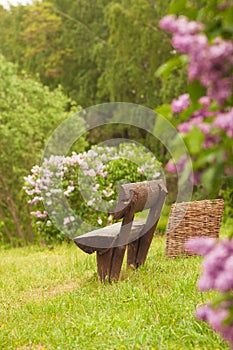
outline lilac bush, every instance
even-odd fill
[[[172,42],[173,47],[180,53],[188,55],[189,59],[188,72],[188,77],[190,81],[198,79],[202,85],[206,88],[207,96],[216,101],[219,105],[223,105],[232,93],[233,73],[232,71],[233,45],[232,41],[224,40],[219,37],[216,38],[210,43],[206,34],[200,32],[204,29],[204,25],[194,21],[190,21],[184,16],[177,17],[173,15],[166,15],[160,22],[160,27],[173,33]]]
[[[172,66],[187,64],[187,92],[172,101],[169,112],[174,116],[174,123],[185,141],[193,160],[194,174],[192,179],[195,184],[201,184],[209,195],[215,197],[222,185],[231,186],[226,193],[222,192],[228,204],[227,212],[232,214],[233,211],[228,209],[232,204],[233,158],[233,49],[232,21],[233,4],[229,2],[218,2],[211,0],[201,8],[189,8],[190,4],[184,2],[182,11],[180,2],[176,9],[175,1],[172,5],[173,12],[178,14],[182,12],[191,18],[178,15],[170,14],[161,19],[160,27],[170,32],[174,57],[159,70],[160,74],[170,70]],[[210,303],[196,309],[196,318],[208,322],[215,331],[220,333],[233,350],[233,238],[218,241],[206,238],[197,238],[186,242],[187,249],[204,257],[201,276],[198,282],[198,286],[201,291],[218,290],[218,297]],[[186,172],[184,160],[180,159],[176,165],[171,160],[167,165],[167,170],[174,173],[181,167]],[[201,23],[200,19],[204,20],[205,24]]]
[[[25,184],[24,189],[28,197],[28,202],[31,208],[32,221],[35,232],[46,241],[56,238],[60,240],[64,240],[64,234],[69,236],[72,233],[82,233],[81,221],[85,221],[96,227],[100,227],[112,222],[112,217],[108,215],[114,208],[117,197],[117,186],[126,182],[135,182],[147,180],[158,179],[161,175],[160,168],[160,164],[153,155],[145,147],[135,144],[128,143],[122,144],[118,147],[94,146],[88,151],[77,155],[74,151],[70,156],[63,157],[57,156],[51,156],[50,159],[44,161],[42,166],[35,165],[31,170],[31,174],[25,177]],[[57,221],[53,223],[50,216],[55,216]],[[78,223],[73,213],[75,212],[80,220]],[[63,227],[62,234],[57,227]],[[68,207],[67,205],[64,200],[68,201]],[[43,207],[45,203],[47,210]]]
[[[223,239],[219,241],[213,238],[203,238],[199,237],[189,240],[186,244],[186,249],[203,256],[204,260],[202,264],[202,274],[198,282],[198,286],[201,291],[215,290],[221,292],[221,297],[219,297],[214,301],[198,308],[196,311],[196,317],[199,319],[209,323],[213,329],[215,331],[219,333],[229,342],[232,349],[233,349],[233,272],[233,238],[229,239]]]
[[[184,16],[166,15],[160,22],[160,27],[172,33],[171,43],[177,55],[179,53],[188,58],[183,62],[188,62],[187,70],[188,80],[188,92],[173,100],[171,104],[171,110],[174,115],[179,117],[177,125],[178,131],[182,134],[187,145],[190,153],[193,157],[196,183],[199,182],[214,196],[221,184],[221,179],[225,176],[232,176],[233,172],[233,109],[232,105],[233,99],[232,91],[233,83],[233,41],[229,39],[218,36],[214,36],[206,30],[204,24],[190,20]],[[170,162],[166,170],[174,172],[174,165]]]

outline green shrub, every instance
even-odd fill
[[[71,156],[63,157],[52,157],[44,162],[42,167],[34,166],[29,176],[24,178],[26,182],[24,188],[28,196],[28,201],[32,208],[31,212],[33,225],[35,231],[38,237],[42,237],[46,241],[53,239],[64,240],[64,235],[83,233],[87,229],[87,225],[100,227],[112,222],[112,217],[107,213],[114,209],[118,188],[120,184],[125,183],[156,179],[160,177],[160,164],[152,154],[142,146],[130,143],[125,143],[118,147],[94,146],[87,152],[76,154],[74,151]],[[67,199],[69,209],[64,203],[64,199]],[[56,226],[63,229],[59,230]],[[50,218],[52,213],[53,219]]]

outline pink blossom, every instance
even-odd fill
[[[232,108],[227,112],[223,113],[219,113],[214,122],[214,126],[215,126],[225,131],[226,132],[228,137],[233,137],[233,108]]]
[[[179,113],[188,108],[191,102],[190,99],[189,94],[185,93],[187,94],[180,95],[178,99],[175,99],[173,100],[171,105],[173,113]]]
[[[34,187],[36,184],[35,179],[33,175],[28,175],[30,176],[24,177],[24,179],[26,183],[26,184],[30,185]]]
[[[161,28],[167,30],[171,32],[175,32],[176,28],[177,28],[176,21],[176,17],[173,15],[167,15],[161,19],[159,23],[160,27]]]
[[[199,185],[201,182],[201,173],[199,172],[195,172],[190,175],[190,179],[194,185]]]
[[[197,237],[195,238],[189,239],[185,244],[186,249],[197,254],[205,256],[207,254],[214,248],[216,243],[216,239],[214,238]]]
[[[28,204],[34,205],[38,203],[38,202],[43,200],[43,198],[38,196],[35,196],[33,199],[28,201]]]
[[[166,166],[166,170],[171,173],[176,173],[176,167],[173,160],[169,160]]]
[[[231,347],[233,350],[233,323],[225,323],[224,321],[228,318],[229,314],[229,308],[233,306],[231,302],[227,303],[222,302],[216,307],[214,307],[209,304],[203,306],[198,308],[196,311],[196,317],[199,319],[209,323],[212,326],[213,330],[221,334],[225,339],[225,340],[229,341]]]
[[[208,123],[200,123],[198,124],[197,122],[197,126],[205,135],[209,135],[211,131],[212,127],[212,124]]]
[[[160,22],[161,27],[173,33],[172,44],[175,49],[181,53],[187,54],[189,58],[188,74],[190,82],[191,81],[197,78],[207,90],[209,97],[215,100],[220,105],[224,104],[227,98],[231,97],[233,80],[232,68],[233,60],[233,43],[228,40],[224,40],[220,38],[216,38],[213,43],[209,43],[207,36],[198,32],[203,29],[203,25],[197,22],[190,21],[184,16],[177,17],[170,15],[164,17]]]
[[[47,211],[44,211],[43,213],[39,211],[33,211],[30,213],[33,217],[34,216],[38,218],[43,219],[48,215]]]
[[[207,107],[211,106],[210,105],[211,101],[209,97],[210,96],[201,96],[203,97],[199,98],[198,102],[204,106]]]
[[[178,127],[178,131],[185,134],[186,133],[187,133],[192,130],[193,126],[192,123],[188,122],[183,122],[185,123],[181,123]]]
[[[161,19],[159,23],[160,27],[173,33],[188,34],[194,34],[203,29],[205,27],[201,23],[194,21],[189,22],[185,16],[181,16],[177,17],[173,15],[167,15]]]
[[[220,135],[218,134],[212,135],[210,134],[209,136],[208,134],[203,142],[202,146],[204,149],[208,149],[216,145],[220,140]]]

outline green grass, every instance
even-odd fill
[[[45,247],[31,247],[6,250],[0,249],[0,349],[15,349],[19,350],[28,349],[59,349],[63,350],[76,349],[124,349],[189,350],[198,349],[205,350],[230,349],[225,342],[204,323],[196,320],[194,316],[195,307],[211,299],[213,293],[200,293],[195,286],[200,272],[201,258],[195,257],[171,259],[164,257],[165,237],[155,237],[152,244],[146,264],[136,271],[127,271],[123,268],[121,281],[111,284],[99,284],[96,272],[95,257],[87,255],[73,245],[56,246],[52,251]]]

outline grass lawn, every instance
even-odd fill
[[[59,349],[63,350],[76,349],[124,349],[189,350],[198,349],[205,350],[230,349],[225,342],[204,323],[196,320],[194,316],[194,311],[197,306],[211,299],[213,293],[201,293],[197,290],[196,285],[200,270],[201,257],[195,257],[171,259],[164,257],[165,237],[155,237],[152,244],[146,264],[137,271],[127,271],[123,269],[122,278],[119,282],[111,285],[99,284],[96,272],[95,256],[90,256],[77,249],[74,244],[58,246],[51,250],[45,247],[31,247],[6,250],[0,249],[0,349],[15,349],[19,350],[28,349]]]

